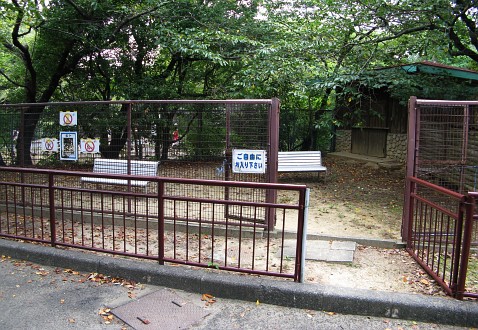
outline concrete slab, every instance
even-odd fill
[[[354,259],[354,251],[348,250],[330,250],[326,261],[328,262],[335,263],[352,263]]]
[[[353,262],[354,254],[357,244],[351,241],[336,241],[314,240],[308,240],[306,244],[306,260],[310,260],[340,263],[349,263]],[[295,240],[285,240],[284,247],[284,255],[291,258],[294,258],[296,253]],[[278,257],[280,253],[278,252]]]
[[[331,246],[330,248],[333,250],[342,250],[355,251],[357,245],[355,242],[349,241],[332,241]]]
[[[326,261],[328,260],[330,253],[330,249],[323,249],[317,248],[319,249],[307,249],[306,256],[306,260]]]

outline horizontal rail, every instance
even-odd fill
[[[80,188],[80,177],[100,175],[89,172],[0,167],[2,178],[0,185],[0,236],[118,255],[156,260],[161,264],[165,262],[253,274],[273,276],[293,279],[297,282],[301,277],[302,240],[306,190],[306,185],[278,184],[144,176],[134,176],[134,180],[145,179],[157,189],[149,193],[133,191],[131,187],[109,189],[101,184],[101,189]],[[271,191],[287,193],[289,203],[247,199],[250,194],[262,194]],[[235,193],[224,194],[221,198],[208,198],[202,191],[211,187],[228,188]],[[276,210],[276,230],[263,221],[269,210]],[[297,235],[291,246],[285,239],[287,230],[293,230]],[[131,176],[119,174],[106,174],[100,176],[130,180]],[[241,188],[247,188],[246,193],[241,193]]]
[[[407,177],[407,179],[411,182],[416,183],[425,187],[431,188],[432,189],[436,191],[451,197],[455,198],[460,201],[464,201],[466,197],[465,195],[459,193],[443,187],[424,180],[420,179],[416,177]]]
[[[464,243],[464,238],[469,237],[472,227],[464,225],[470,221],[464,219],[471,214],[467,210],[470,206],[469,195],[464,195],[415,177],[409,177],[408,180],[416,186],[410,185],[412,189],[409,194],[411,208],[409,216],[411,233],[408,238],[407,250],[410,254],[445,291],[449,295],[461,299],[465,296],[471,297],[475,294],[467,292],[463,293],[464,282],[466,277],[463,273],[469,253],[469,244]],[[438,193],[442,196],[449,198],[447,205],[441,205],[430,198],[437,198],[436,195],[419,194],[421,187],[427,187],[431,192]]]
[[[126,174],[100,174],[91,172],[79,171],[67,171],[48,169],[27,168],[13,167],[0,167],[0,172],[6,172],[31,173],[56,176],[93,177],[101,177],[114,179],[133,180],[143,180],[147,181],[171,183],[217,186],[247,188],[270,189],[292,190],[305,189],[306,185],[287,184],[277,183],[251,182],[201,179],[179,178],[175,178],[155,176],[139,176],[141,175],[130,176]]]
[[[416,100],[416,104],[421,105],[429,105],[433,106],[435,105],[448,106],[452,106],[456,105],[460,106],[465,105],[477,105],[478,107],[478,101],[470,101],[472,100],[467,101],[463,101],[439,100],[418,99],[416,99]]]
[[[146,100],[129,100],[107,101],[92,101],[70,102],[58,102],[36,103],[28,103],[6,104],[0,104],[0,108],[17,108],[34,107],[57,106],[87,105],[104,105],[143,104],[272,104],[273,100],[271,99],[230,99],[228,100]]]

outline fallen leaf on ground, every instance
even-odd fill
[[[420,283],[427,285],[430,285],[430,282],[426,279],[422,279],[421,278]]]
[[[206,306],[208,306],[216,302],[216,301],[215,297],[210,294],[202,294],[201,300],[204,301],[206,301]]]

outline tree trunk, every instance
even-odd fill
[[[19,131],[19,135],[17,141],[18,160],[18,164],[22,166],[30,166],[33,164],[31,156],[31,144],[33,140],[34,135],[36,126],[39,120],[44,109],[44,106],[30,106],[24,111],[22,111],[21,119],[21,123]]]

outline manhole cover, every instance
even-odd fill
[[[132,327],[139,330],[144,329],[184,329],[200,321],[210,313],[190,302],[185,301],[180,297],[174,293],[166,289],[162,289],[137,300],[111,310],[113,314]]]

